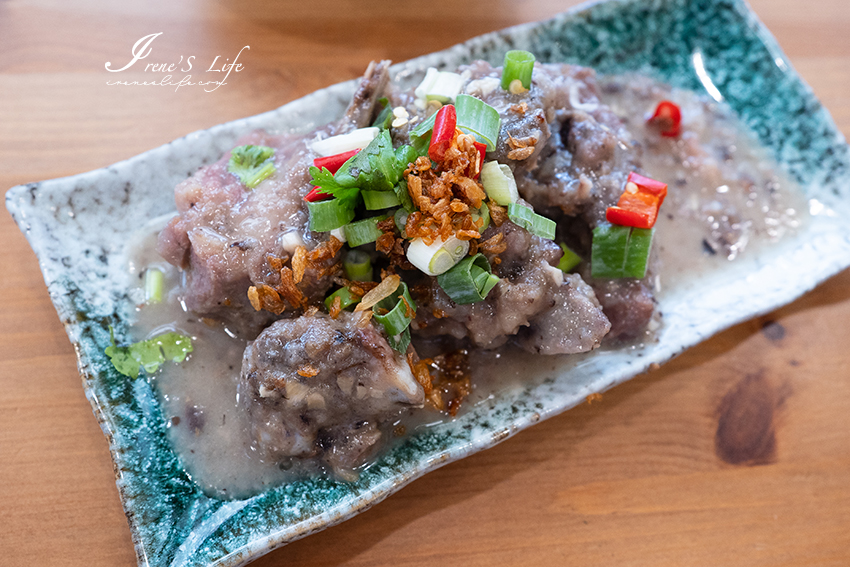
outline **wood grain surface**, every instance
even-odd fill
[[[850,274],[847,270],[784,309],[725,331],[663,367],[606,393],[602,399],[542,423],[492,449],[433,472],[359,517],[270,553],[256,562],[257,566],[542,565],[690,566],[850,565]],[[198,129],[268,110],[324,86],[359,75],[371,59],[388,58],[398,61],[436,50],[488,31],[553,15],[575,2],[535,1],[331,2],[119,1],[0,0],[0,187],[85,172],[130,157]],[[0,566],[131,566],[137,562],[114,481],[107,445],[82,391],[72,348],[48,298],[36,258],[7,213],[0,217]],[[850,3],[845,0],[755,0],[752,5],[846,134],[850,131]],[[242,71],[213,93],[193,88],[107,87],[104,62],[123,65],[136,39],[159,31],[156,60],[171,63],[194,54],[197,69],[234,56],[244,46]]]

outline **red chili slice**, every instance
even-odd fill
[[[440,162],[444,159],[445,153],[451,146],[455,133],[457,123],[456,108],[452,105],[447,105],[440,108],[437,112],[435,119],[431,140],[429,147],[429,156],[433,161]]]
[[[619,199],[617,205],[606,209],[606,219],[613,224],[638,228],[652,228],[656,222],[659,209],[667,194],[667,185],[656,180],[631,172],[628,177],[625,189]]]
[[[681,111],[678,105],[665,99],[658,104],[652,116],[647,122],[656,125],[660,128],[660,135],[667,137],[676,137],[680,135],[681,121]]]
[[[326,168],[333,174],[337,172],[345,162],[359,152],[361,149],[355,149],[350,151],[337,154],[330,156],[317,158],[313,160],[313,165],[319,169]]]
[[[634,172],[630,172],[627,180],[627,184],[630,182],[638,186],[639,189],[656,195],[659,199],[659,206],[662,204],[667,194],[668,184],[640,175]]]
[[[304,197],[305,201],[311,202],[315,202],[325,200],[333,196],[332,195],[322,192],[320,187],[316,186]]]

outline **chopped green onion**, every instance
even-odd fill
[[[409,215],[407,211],[403,208],[399,208],[394,215],[394,219],[396,226],[401,234],[402,238],[407,238],[406,233],[406,223]]]
[[[274,162],[270,160],[274,154],[274,149],[266,146],[245,145],[233,148],[228,164],[228,171],[236,175],[244,185],[250,189],[255,188],[260,182],[274,174],[275,170]]]
[[[533,212],[532,208],[516,203],[507,205],[507,212],[510,220],[533,234],[550,240],[555,238],[556,232],[556,223],[549,219]]]
[[[371,281],[373,278],[373,270],[371,262],[371,257],[367,253],[360,250],[349,250],[346,254],[345,258],[343,262],[343,266],[347,279],[354,281]]]
[[[415,313],[416,305],[409,293],[406,283],[401,282],[398,288],[389,296],[383,299],[372,307],[374,320],[382,325],[389,337],[396,337],[404,332],[409,326],[411,322],[415,317]]]
[[[387,340],[390,347],[398,352],[402,353],[406,352],[411,342],[411,336],[410,329],[408,326],[400,335],[392,336],[388,336]]]
[[[147,305],[161,303],[163,298],[164,278],[164,274],[160,269],[154,268],[148,268],[145,273],[145,301]]]
[[[383,233],[376,227],[377,223],[388,218],[388,215],[382,215],[361,220],[348,224],[343,227],[346,238],[349,246],[353,248],[358,246],[376,241]]]
[[[436,118],[436,112],[434,112],[409,133],[411,144],[419,156],[427,156],[430,144],[431,137]]]
[[[356,149],[361,149],[367,147],[379,134],[381,130],[377,127],[364,127],[348,133],[334,136],[314,142],[310,147],[313,151],[323,157],[331,156]]]
[[[361,301],[361,297],[352,293],[347,286],[337,290],[326,298],[324,302],[327,309],[330,311],[336,297],[340,297],[340,309],[344,310],[354,306]]]
[[[510,50],[505,55],[501,85],[502,89],[508,90],[511,83],[515,80],[520,80],[525,89],[529,89],[531,84],[531,80],[535,57],[532,53],[522,50]]]
[[[624,268],[625,273],[630,277],[641,278],[645,276],[648,266],[648,262],[655,228],[651,229],[631,228],[626,261]]]
[[[437,239],[430,245],[426,244],[422,238],[415,238],[411,241],[407,251],[407,258],[418,269],[430,276],[436,276],[445,272],[460,261],[467,253],[469,249],[469,241],[461,240],[454,236],[450,236],[447,240]]]
[[[645,277],[654,229],[641,229],[604,223],[596,227],[593,231],[593,236],[591,258],[591,276],[598,278],[621,278],[625,277],[640,278]]]
[[[505,206],[517,202],[519,195],[515,179],[511,170],[508,165],[500,164],[496,161],[490,161],[483,165],[480,176],[481,182],[488,197],[500,205]]]
[[[415,98],[423,100],[436,100],[442,103],[448,103],[455,99],[462,89],[464,80],[462,76],[456,73],[444,71],[439,71],[435,68],[431,67],[427,71],[423,80],[414,91]]]
[[[421,138],[428,136],[433,128],[435,122],[436,116],[436,112],[434,112],[426,119],[417,126],[412,131],[408,132],[411,139],[411,141],[414,137]]]
[[[459,94],[456,99],[457,127],[462,130],[471,133],[481,142],[486,144],[488,152],[494,150],[498,139],[501,125],[501,117],[496,109],[478,98],[464,94]]]
[[[379,210],[397,206],[400,205],[399,199],[394,191],[369,191],[363,190],[361,194],[363,198],[365,206],[367,210]]]
[[[330,231],[330,235],[334,237],[342,243],[345,243],[346,241],[343,228],[339,227]]]
[[[352,221],[355,215],[353,203],[349,198],[344,200],[338,199],[324,200],[326,201],[307,202],[309,213],[309,222],[310,230],[318,232],[326,232],[346,225]]]
[[[471,217],[476,224],[479,219],[485,220],[481,227],[478,228],[479,233],[483,233],[489,226],[490,222],[490,215],[489,208],[486,203],[482,202],[481,207],[477,209],[473,208],[471,210]]]
[[[567,273],[579,264],[583,259],[563,243],[558,243],[564,253],[557,267],[564,272]]]
[[[451,103],[458,96],[462,89],[464,81],[461,75],[455,73],[442,71],[438,73],[434,82],[428,88],[425,96],[426,100],[436,100],[444,104]]]
[[[421,83],[415,88],[414,93],[415,97],[424,100],[431,86],[435,83],[440,72],[435,67],[429,67],[426,72],[426,74]]]
[[[479,253],[474,256],[466,257],[448,271],[438,276],[437,281],[440,286],[453,301],[458,304],[468,304],[484,300],[491,290],[499,280],[498,276],[492,274],[490,265],[485,256]]]

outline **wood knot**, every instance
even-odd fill
[[[760,373],[748,375],[741,380],[724,397],[718,409],[719,417],[715,440],[715,449],[719,458],[728,463],[736,465],[759,465],[773,463],[776,458],[776,446],[774,418],[779,400],[768,380]]]

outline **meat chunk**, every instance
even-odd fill
[[[245,187],[237,176],[227,171],[228,155],[218,162],[203,168],[174,189],[178,214],[159,235],[158,250],[165,259],[186,271],[185,298],[187,308],[201,315],[225,321],[243,333],[253,336],[270,318],[268,313],[256,313],[250,305],[247,296],[249,286],[263,283],[274,284],[280,277],[270,264],[268,259],[291,256],[299,244],[311,249],[320,243],[307,229],[308,214],[301,198],[309,187],[307,170],[313,157],[302,138],[288,135],[270,136],[260,131],[241,139],[239,143],[274,147],[275,174],[252,189]],[[330,285],[329,278],[308,277],[302,287],[305,295],[320,298]]]
[[[550,300],[552,305],[533,320],[529,326],[521,330],[517,342],[523,349],[536,354],[571,354],[588,351],[598,346],[611,327],[594,293],[593,289],[575,273],[564,277],[564,283],[553,292]]]
[[[609,107],[601,103],[594,71],[584,67],[561,64],[536,64],[531,87],[527,93],[513,94],[500,88],[498,80],[502,72],[479,60],[464,69],[472,76],[465,92],[479,97],[499,111],[502,122],[499,142],[492,157],[512,168],[522,197],[539,209],[559,209],[568,216],[583,213],[593,227],[604,218],[604,209],[615,203],[630,171],[635,170],[637,149],[632,142],[632,137],[622,122]]]
[[[371,61],[353,98],[346,111],[342,126],[352,129],[367,127],[371,124],[377,102],[384,94],[390,79],[389,70],[390,61],[384,60],[379,62]]]
[[[500,239],[505,248],[500,252],[488,254],[495,273],[502,279],[493,289],[485,300],[467,305],[458,305],[451,300],[435,281],[431,282],[415,323],[419,334],[425,336],[449,335],[457,339],[468,338],[476,347],[495,348],[504,344],[524,327],[531,326],[539,331],[526,334],[522,342],[524,348],[547,354],[559,352],[582,352],[596,347],[610,327],[598,303],[592,298],[593,292],[576,277],[565,280],[561,271],[555,267],[563,252],[554,242],[533,235],[508,220],[499,227],[491,227],[482,235],[482,240]],[[559,339],[542,336],[542,329],[561,328]]]
[[[336,319],[321,314],[277,321],[262,332],[245,350],[239,386],[240,400],[249,415],[252,441],[262,456],[270,461],[321,456],[340,473],[353,469],[370,453],[381,437],[379,425],[405,408],[420,407],[424,404],[424,390],[415,379],[404,356],[392,350],[383,335],[369,322],[361,324],[360,314],[344,312]]]
[[[281,283],[280,266],[269,260],[290,258],[300,245],[311,251],[328,237],[309,232],[307,210],[303,198],[310,189],[309,167],[316,156],[309,148],[309,140],[302,135],[270,135],[260,131],[244,136],[237,145],[260,145],[274,148],[275,173],[252,189],[246,188],[235,174],[228,172],[229,153],[214,164],[205,167],[175,188],[175,197],[178,214],[159,235],[158,250],[166,260],[186,271],[185,303],[190,310],[204,316],[224,321],[241,334],[252,337],[274,318],[267,312],[255,312],[249,303],[247,292],[251,285],[277,285]],[[386,87],[389,77],[387,60],[370,65],[344,117],[339,123],[327,126],[321,133],[334,135],[369,124],[376,102]],[[338,257],[309,266],[297,287],[310,304],[321,300],[331,285],[332,267]]]
[[[655,300],[651,289],[645,280],[639,280],[627,278],[608,280],[591,280],[591,284],[602,307],[605,314],[611,322],[610,338],[617,340],[630,340],[639,336],[646,328],[655,310]]]

